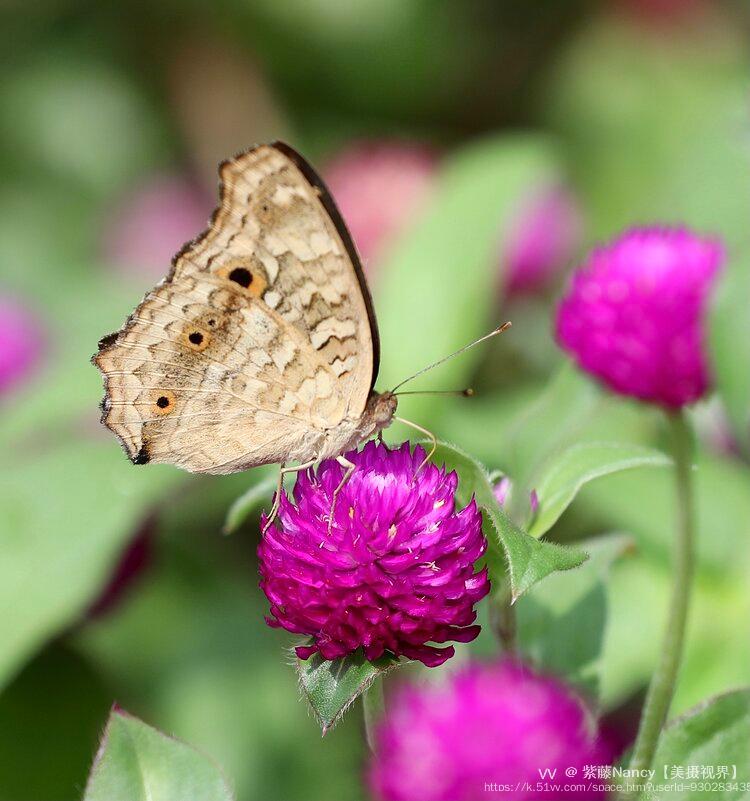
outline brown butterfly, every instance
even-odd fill
[[[103,423],[116,434],[134,464],[171,463],[196,473],[226,474],[269,463],[281,463],[279,486],[285,473],[305,469],[321,459],[336,458],[346,468],[344,482],[354,467],[342,454],[380,432],[393,421],[397,405],[395,390],[379,393],[374,390],[379,364],[378,330],[372,302],[355,246],[329,192],[311,166],[287,144],[260,145],[220,165],[220,201],[207,230],[176,254],[169,275],[147,294],[120,331],[102,338],[94,362],[104,375]]]

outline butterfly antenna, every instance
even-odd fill
[[[503,332],[512,326],[510,322],[505,322],[497,328],[485,335],[473,341],[450,354],[423,368],[409,377],[397,384],[391,392],[395,394],[398,389],[414,379],[473,347]]]
[[[399,396],[412,395],[445,395],[465,397],[473,397],[475,393],[473,388],[469,387],[462,390],[423,390],[399,392],[392,393]]]

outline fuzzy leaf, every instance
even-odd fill
[[[99,336],[119,325],[134,302],[114,285],[111,276],[78,282],[73,274],[59,273],[46,282],[57,287],[49,312],[49,331],[65,332],[54,340],[55,358],[49,358],[37,381],[31,381],[0,413],[0,607],[0,687],[6,684],[26,661],[50,639],[73,626],[105,586],[123,550],[145,518],[170,489],[186,482],[187,475],[166,465],[132,466],[113,437],[99,428],[97,405],[102,396],[102,379],[89,360]]]
[[[312,708],[324,735],[340,720],[351,705],[363,692],[367,690],[376,678],[407,662],[384,657],[372,662],[366,660],[361,649],[351,655],[337,660],[325,660],[317,653],[306,660],[296,659],[296,668],[301,688]]]
[[[543,463],[556,451],[568,445],[578,436],[601,402],[601,394],[597,387],[569,362],[565,362],[548,382],[540,394],[523,408],[508,428],[506,441],[496,443],[506,452],[499,451],[505,459],[503,465],[507,473],[512,476],[516,486],[530,491],[533,478]]]
[[[162,465],[138,470],[126,460],[115,443],[107,440],[93,442],[82,439],[74,443],[64,442],[30,458],[19,457],[0,467],[0,516],[6,523],[0,527],[0,641],[0,685],[4,684],[31,654],[49,638],[78,618],[105,585],[121,552],[156,500],[170,487],[183,479],[174,470]]]
[[[692,765],[717,767],[726,766],[729,772],[728,777],[719,778],[714,775],[714,781],[697,782],[704,785],[703,789],[691,788],[691,781],[683,781],[684,789],[642,794],[643,801],[699,801],[703,798],[707,801],[737,801],[750,798],[746,783],[750,773],[750,688],[744,688],[711,698],[670,723],[662,733],[652,765],[656,770],[655,781],[664,780],[665,765],[669,777],[671,766],[685,767]]]
[[[457,447],[440,442],[432,460],[444,463],[448,469],[457,471],[459,478],[459,494],[463,502],[467,502],[473,496],[491,522],[494,535],[489,537],[490,549],[488,560],[493,581],[498,583],[504,579],[504,566],[507,562],[513,600],[517,599],[539,581],[555,571],[572,569],[582,564],[587,558],[586,553],[580,549],[535,539],[513,523],[495,499],[486,470],[480,463]]]
[[[198,801],[232,801],[233,796],[218,766],[206,756],[185,743],[165,735],[136,718],[120,710],[113,710],[111,714],[85,790],[83,801],[175,801],[179,799],[194,799]]]
[[[540,537],[552,527],[585,484],[598,478],[626,470],[642,467],[668,467],[672,461],[660,451],[628,443],[610,442],[584,442],[571,446],[548,461],[535,489],[539,502],[538,512],[533,516],[528,527],[529,534],[534,537]]]

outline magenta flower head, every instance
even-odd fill
[[[711,11],[711,4],[703,0],[619,0],[619,4],[637,20],[645,24],[670,25],[674,26],[687,22],[697,22]]]
[[[149,518],[135,533],[133,538],[121,551],[118,562],[110,573],[107,583],[87,612],[87,619],[95,619],[116,610],[136,587],[151,563],[156,526],[153,518]]]
[[[161,277],[168,268],[173,256],[185,242],[193,238],[197,232],[206,227],[211,210],[211,202],[185,178],[174,175],[163,175],[150,178],[126,197],[112,213],[105,230],[103,247],[106,260],[122,272]]]
[[[503,476],[493,487],[493,493],[495,498],[500,506],[504,506],[505,503],[511,491],[512,487],[511,479],[507,476]]]
[[[426,454],[420,446],[411,451],[409,442],[394,450],[370,440],[359,453],[353,450],[345,455],[356,467],[337,497],[333,522],[329,531],[329,516],[334,492],[342,480],[343,468],[334,460],[325,460],[318,469],[299,474],[294,491],[294,503],[282,493],[279,515],[263,536],[258,550],[261,587],[270,601],[269,625],[312,637],[313,644],[295,649],[302,660],[317,652],[330,661],[363,648],[366,659],[375,660],[387,652],[437,666],[455,654],[453,646],[438,648],[427,643],[468,642],[479,634],[474,605],[490,591],[486,569],[475,573],[474,563],[484,554],[487,544],[481,529],[481,515],[474,501],[460,511],[455,511],[456,475],[429,463],[421,467]]]
[[[579,243],[582,229],[582,216],[577,203],[570,191],[559,185],[540,188],[524,199],[506,232],[504,249],[502,256],[506,291],[510,294],[532,294],[544,288],[566,265],[572,257]]]
[[[388,704],[388,714],[376,730],[376,750],[369,769],[369,784],[375,796],[384,801],[468,801],[501,797],[510,801],[604,798],[595,786],[596,768],[605,763],[584,705],[571,691],[557,680],[538,676],[517,662],[503,661],[486,665],[468,665],[437,685],[400,687]],[[548,782],[559,786],[540,791],[538,785],[543,776],[556,776]]]
[[[705,314],[710,290],[724,259],[724,249],[718,240],[699,236],[683,228],[646,227],[626,232],[609,245],[593,251],[585,265],[575,273],[570,289],[560,305],[557,318],[557,339],[583,369],[595,376],[616,392],[675,409],[700,399],[710,384],[703,346]]]
[[[44,339],[40,324],[33,314],[23,305],[7,296],[0,296],[0,395],[4,395],[27,379],[38,365],[42,355]]]
[[[389,245],[423,208],[432,187],[437,161],[435,153],[423,144],[384,141],[359,143],[343,151],[330,162],[323,175],[348,226],[365,266],[368,271]]]

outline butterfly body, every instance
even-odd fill
[[[168,462],[193,472],[224,474],[268,463],[308,462],[337,456],[387,427],[396,411],[396,396],[373,391],[379,360],[377,327],[370,296],[354,245],[329,193],[310,166],[290,147],[277,143],[257,147],[221,165],[221,201],[206,231],[176,254],[170,274],[148,293],[121,330],[103,339],[94,360],[104,376],[103,422],[117,435],[133,463]]]
[[[389,426],[393,419],[397,408],[397,399],[391,392],[379,393],[373,391],[370,395],[364,413],[357,421],[346,421],[347,424],[327,432],[323,452],[323,458],[331,458],[351,449],[376,435],[381,431]],[[348,438],[344,435],[350,430]]]

